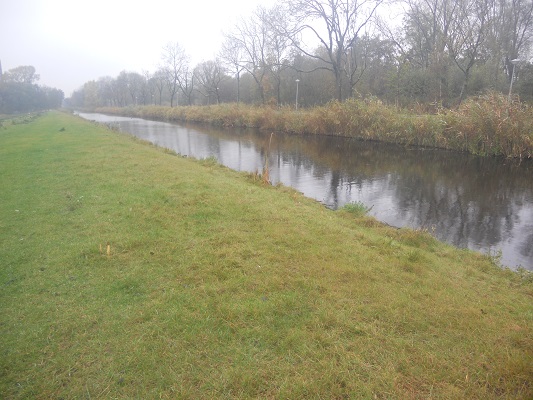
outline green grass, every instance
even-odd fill
[[[352,202],[344,205],[343,208],[344,210],[353,214],[357,216],[362,216],[367,214],[370,210],[364,203],[360,202]]]
[[[533,395],[533,284],[529,275],[500,270],[490,258],[439,243],[425,232],[391,229],[370,218],[344,210],[332,211],[292,190],[263,184],[252,176],[231,171],[208,160],[194,162],[64,113],[51,112],[29,123],[9,126],[0,131],[0,394],[3,399],[96,398],[206,398],[503,399],[530,399]]]

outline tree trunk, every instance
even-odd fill
[[[336,72],[335,75],[337,90],[337,99],[340,103],[341,102],[343,101],[342,82],[342,77],[340,72]]]

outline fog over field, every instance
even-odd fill
[[[190,55],[193,63],[214,58],[223,40],[222,32],[228,30],[242,17],[246,17],[260,4],[268,8],[275,0],[225,0],[177,1],[153,0],[148,2],[121,0],[108,1],[100,0],[83,1],[77,0],[21,0],[17,1],[3,0],[0,9],[0,60],[4,72],[21,65],[33,65],[41,78],[38,83],[63,90],[66,97],[87,81],[103,76],[116,76],[121,70],[154,72],[160,62],[162,48],[169,42],[179,41]]]

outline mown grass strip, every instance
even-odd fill
[[[418,398],[529,399],[533,393],[533,312],[532,308],[533,284],[529,276],[498,269],[490,258],[444,245],[423,232],[393,229],[349,210],[331,211],[287,188],[271,186],[213,163],[186,159],[66,114],[51,112],[28,124],[10,126],[0,131],[0,352],[0,392],[3,398],[389,398]]]

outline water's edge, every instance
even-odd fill
[[[454,245],[496,255],[501,252],[501,263],[515,270],[519,266],[533,271],[533,167],[530,162],[521,164],[508,160],[478,157],[444,150],[422,148],[410,149],[400,146],[333,136],[310,136],[275,134],[248,129],[232,129],[193,124],[180,124],[98,114],[78,113],[83,118],[115,125],[121,130],[183,155],[198,158],[214,157],[222,164],[234,170],[252,172],[262,170],[268,158],[270,181],[292,187],[334,209],[350,202],[361,202],[372,209],[370,215],[392,226],[426,229],[439,239]]]

